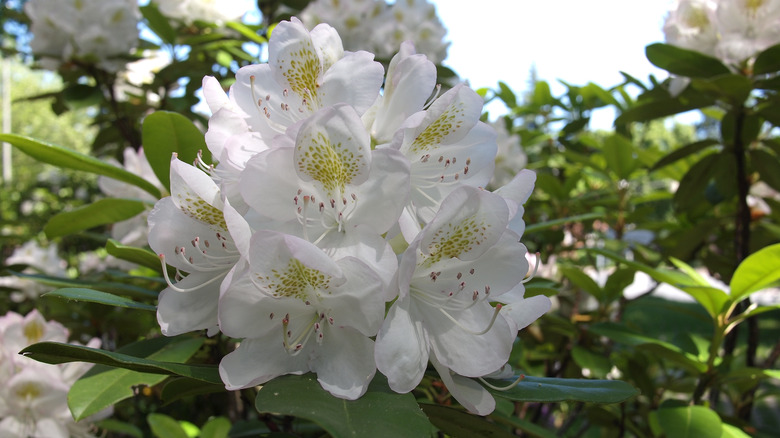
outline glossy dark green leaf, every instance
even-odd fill
[[[730,282],[731,293],[732,299],[737,300],[753,292],[759,291],[772,285],[780,280],[780,244],[776,244],[764,248],[754,253],[745,259],[737,268]]]
[[[120,296],[96,290],[83,288],[62,288],[44,294],[41,296],[62,298],[71,301],[83,301],[96,303],[111,306],[150,311],[156,311],[156,307],[148,304],[142,303]]]
[[[134,199],[105,198],[73,210],[60,213],[51,218],[44,228],[47,237],[51,239],[90,229],[99,226],[119,222],[133,217],[141,213],[149,206],[146,202]]]
[[[200,365],[190,365],[175,362],[179,360],[184,361],[197,351],[204,342],[203,338],[181,337],[162,341],[149,340],[145,341],[153,354],[139,357],[119,352],[112,352],[79,345],[51,342],[42,342],[34,344],[19,352],[28,357],[45,363],[56,364],[72,362],[89,362],[141,373],[181,376],[216,384],[221,383],[216,366]]]
[[[149,28],[167,44],[174,44],[176,41],[176,32],[170,23],[170,20],[161,13],[154,2],[151,2],[150,4],[140,7],[141,13],[146,20]]]
[[[615,125],[618,126],[632,122],[646,122],[660,118],[674,115],[708,106],[714,103],[714,99],[710,97],[700,96],[694,98],[685,100],[671,97],[641,102],[632,107],[625,110],[615,121]]]
[[[221,383],[207,383],[201,380],[192,379],[184,377],[177,377],[169,379],[162,388],[160,397],[166,405],[184,398],[200,395],[225,392],[225,386]]]
[[[631,332],[628,328],[616,323],[599,323],[590,327],[590,332],[596,335],[604,336],[620,343],[631,346],[641,347],[659,357],[673,361],[691,371],[697,373],[702,373],[706,371],[707,365],[701,361],[697,356],[686,352],[676,345],[647,336]]]
[[[516,436],[505,428],[493,423],[489,422],[483,417],[471,414],[462,410],[439,405],[427,404],[421,404],[420,406],[431,422],[435,426],[442,432],[450,436],[459,437],[511,438]]]
[[[300,376],[292,375],[279,377],[263,385],[256,397],[255,406],[259,413],[275,413],[285,415],[291,415],[312,421],[322,427],[334,438],[353,437],[393,438],[398,437],[430,437],[433,428],[411,394],[397,394],[389,388],[383,376],[377,375],[369,387],[367,393],[357,400],[350,401],[337,398],[324,391],[313,374],[308,374]]]
[[[141,299],[158,298],[159,292],[146,289],[138,286],[116,282],[102,282],[84,281],[77,279],[73,279],[47,276],[40,274],[29,274],[18,272],[11,272],[12,274],[20,277],[32,279],[38,282],[49,286],[65,288],[71,287],[93,289]]]
[[[578,345],[571,350],[572,357],[576,364],[583,370],[587,369],[590,373],[589,377],[592,376],[603,380],[611,370],[613,365],[608,356],[601,353],[592,351]]]
[[[44,347],[45,353],[39,354],[48,355],[52,360],[46,363],[60,363],[66,355],[71,354],[77,357],[67,357],[68,361],[72,360],[96,362],[92,359],[105,359],[106,355],[122,355],[111,357],[103,363],[137,367],[140,362],[144,362],[143,368],[154,371],[150,373],[133,371],[129,369],[117,368],[101,364],[96,365],[72,385],[68,395],[68,404],[75,419],[79,420],[94,414],[118,402],[134,396],[134,388],[140,385],[154,386],[168,377],[160,372],[170,373],[159,367],[171,365],[176,366],[180,370],[187,365],[180,365],[190,358],[202,345],[203,339],[188,337],[178,337],[174,338],[156,338],[137,342],[121,348],[115,353],[98,351],[98,355],[91,351],[67,349],[64,344],[56,345],[54,350],[46,350],[52,343]]]
[[[516,401],[531,402],[542,402],[547,403],[551,402],[574,401],[593,403],[619,403],[629,399],[639,394],[638,390],[626,382],[615,380],[569,379],[527,376],[512,389],[500,391],[488,388],[493,395]],[[489,383],[499,387],[505,387],[514,382],[507,380],[500,380],[486,379]]]
[[[692,166],[683,177],[674,195],[673,199],[676,207],[681,210],[686,210],[694,206],[696,201],[703,199],[708,185],[715,175],[715,170],[721,160],[723,160],[722,154],[714,153],[705,156]]]
[[[722,421],[716,412],[704,406],[682,406],[678,407],[663,407],[655,412],[660,427],[667,438],[720,438],[722,434]]]
[[[153,253],[151,250],[137,247],[124,245],[117,241],[109,238],[105,247],[108,254],[120,259],[128,261],[143,266],[147,267],[156,271],[161,272],[162,267],[159,256]]]
[[[167,415],[155,413],[152,413],[147,416],[147,421],[153,434],[157,438],[189,438],[188,434],[185,431],[175,419]]]
[[[759,75],[771,73],[780,71],[780,44],[769,47],[758,54],[753,65],[753,75]]]
[[[170,187],[170,163],[173,153],[177,154],[179,159],[186,163],[193,164],[201,151],[204,162],[211,163],[211,156],[205,142],[204,134],[187,118],[177,113],[162,111],[156,111],[145,118],[142,127],[142,136],[146,157],[155,174],[166,189]]]
[[[707,139],[688,144],[673,151],[659,160],[652,166],[651,171],[659,169],[701,151],[705,150],[710,147],[719,144],[716,140],[711,139]]]
[[[84,171],[105,176],[134,185],[148,192],[157,198],[161,196],[160,191],[153,184],[141,177],[122,168],[107,163],[94,158],[63,147],[46,143],[30,138],[14,134],[0,134],[0,141],[8,142],[21,151],[39,161],[59,167]]]
[[[114,432],[121,436],[125,436],[135,438],[144,438],[143,432],[137,426],[114,419],[108,418],[109,419],[102,420],[96,423],[97,427],[105,431]]]
[[[694,78],[699,77],[708,78],[723,74],[727,74],[731,71],[722,63],[716,59],[698,52],[663,43],[656,43],[647,46],[645,51],[647,58],[652,64],[673,74]]]
[[[697,90],[710,95],[717,99],[731,102],[735,104],[740,104],[746,100],[750,94],[753,88],[753,84],[751,80],[743,75],[733,74],[727,74],[705,79],[694,79],[691,83],[691,87]]]
[[[99,104],[103,99],[103,95],[98,87],[84,84],[73,84],[65,88],[62,92],[62,96],[70,109],[78,109]]]

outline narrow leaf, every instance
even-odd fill
[[[673,151],[659,160],[652,166],[651,171],[654,171],[671,164],[679,160],[718,144],[717,140],[707,139],[688,144]]]
[[[526,224],[525,233],[536,232],[546,229],[565,224],[575,222],[585,221],[595,219],[602,219],[607,216],[603,213],[594,212],[592,213],[588,213],[542,222],[534,224]]]
[[[764,248],[756,252],[744,260],[737,268],[730,283],[731,293],[732,299],[737,300],[751,293],[768,287],[780,279],[780,244],[776,244]]]
[[[49,286],[66,288],[69,287],[74,287],[101,290],[107,292],[124,295],[135,298],[157,298],[160,293],[133,285],[116,282],[101,282],[81,281],[77,279],[72,279],[48,276],[40,274],[29,274],[18,272],[10,272],[16,276],[32,279],[38,282]]]
[[[258,44],[263,44],[268,43],[266,39],[259,35],[257,31],[244,24],[239,22],[235,22],[231,21],[226,23],[226,26],[238,32],[243,36],[249,40]]]
[[[24,349],[19,353],[38,361],[53,364],[72,362],[88,362],[145,373],[182,376],[216,384],[221,383],[216,366],[200,365],[189,365],[168,361],[183,357],[184,361],[193,353],[198,350],[204,341],[202,338],[179,338],[160,348],[165,349],[178,353],[172,359],[159,358],[155,355],[148,358],[134,356],[118,352],[111,352],[79,345],[51,342],[42,342],[34,344]],[[188,355],[181,353],[182,351],[192,352]]]
[[[583,290],[598,300],[603,301],[605,297],[605,294],[601,287],[590,277],[581,270],[581,268],[574,266],[560,266],[559,268],[564,277]]]
[[[150,29],[166,43],[171,44],[175,44],[176,40],[176,32],[170,24],[170,20],[161,13],[153,1],[149,4],[139,8]]]
[[[99,226],[119,222],[133,217],[144,211],[148,204],[141,200],[127,199],[105,198],[74,210],[60,213],[51,218],[45,226],[44,231],[50,239],[86,230]]]
[[[146,156],[155,174],[163,185],[168,189],[170,185],[170,161],[173,153],[177,153],[179,159],[188,163],[194,163],[198,156],[198,151],[202,152],[202,158],[207,163],[211,161],[211,156],[205,142],[204,134],[187,118],[177,113],[162,111],[156,111],[145,118],[142,127],[142,137]]]
[[[162,267],[159,256],[155,255],[152,251],[147,249],[124,245],[117,241],[109,238],[105,247],[108,254],[120,259],[128,261],[161,272]]]
[[[771,73],[780,71],[780,44],[769,47],[760,53],[759,53],[755,60],[753,67],[753,75],[759,75]]]
[[[161,198],[161,193],[153,184],[141,177],[126,170],[91,157],[63,147],[50,144],[15,134],[0,134],[0,141],[8,142],[23,152],[39,161],[63,168],[68,168],[92,173],[105,176],[134,185],[144,190],[157,198]]]
[[[167,405],[183,398],[199,395],[224,392],[225,388],[224,384],[207,383],[200,380],[192,379],[184,377],[177,377],[169,379],[162,389],[160,397],[164,404]]]
[[[596,403],[619,403],[629,399],[639,394],[638,390],[625,381],[610,380],[569,379],[526,376],[512,389],[500,391],[488,388],[493,395],[516,401],[531,402],[550,402],[573,401]],[[495,386],[504,387],[513,382],[508,380],[487,380]]]
[[[84,301],[107,305],[111,306],[151,311],[156,311],[156,307],[152,305],[137,302],[124,297],[112,294],[91,289],[81,288],[63,288],[43,294],[42,296],[52,296],[75,301]]]
[[[392,438],[399,437],[430,437],[433,428],[415,400],[412,394],[397,394],[389,388],[383,376],[377,375],[369,387],[367,393],[357,400],[351,401],[336,398],[323,390],[313,374],[300,375],[288,375],[274,379],[265,384],[258,393],[255,402],[256,409],[261,413],[269,412],[299,417],[315,422],[335,438],[354,437]]]

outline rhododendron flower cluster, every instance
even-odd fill
[[[427,0],[399,0],[389,4],[382,0],[314,0],[301,13],[301,20],[310,28],[324,22],[338,30],[346,50],[368,50],[381,59],[389,59],[397,52],[404,41],[412,41],[417,51],[424,54],[434,63],[439,64],[446,58],[449,43],[444,41],[446,30],[436,13],[435,6]]]
[[[780,1],[776,0],[677,0],[668,15],[663,28],[668,43],[716,57],[731,66],[738,66],[764,50],[780,42]]]
[[[158,7],[161,13],[170,18],[178,20],[187,24],[191,24],[196,20],[220,24],[227,21],[233,21],[238,20],[248,11],[250,2],[243,0],[223,1],[211,0],[152,0]]]
[[[58,365],[45,364],[18,354],[23,348],[38,342],[67,342],[68,332],[65,327],[55,321],[46,321],[41,314],[34,310],[25,316],[12,312],[0,317],[0,436],[12,438],[44,438],[93,437],[91,421],[75,422],[67,405],[67,394],[74,382],[90,368],[92,364],[76,362]],[[95,348],[100,347],[100,339],[94,338],[86,345]],[[107,411],[97,415],[102,418],[111,412]]]
[[[138,44],[138,24],[141,17],[137,2],[133,0],[31,0],[25,4],[25,11],[31,20],[31,31],[34,37],[30,45],[33,52],[40,57],[44,67],[54,70],[58,68],[60,62],[75,60],[82,62],[93,63],[108,71],[119,71],[126,62],[122,57],[127,57]]]
[[[521,239],[524,228],[522,207],[532,191],[536,175],[525,169],[494,193],[484,189],[493,176],[497,149],[495,129],[480,121],[483,100],[463,83],[440,93],[434,64],[406,41],[390,62],[387,74],[371,52],[346,52],[337,31],[325,23],[308,30],[295,18],[277,25],[270,38],[268,63],[243,67],[227,95],[211,77],[204,78],[204,94],[212,112],[205,141],[217,163],[185,163],[172,157],[170,196],[158,202],[149,217],[149,243],[165,262],[179,271],[159,297],[158,320],[165,336],[203,329],[241,340],[236,350],[224,357],[218,369],[228,390],[251,387],[285,374],[315,373],[321,386],[336,397],[355,400],[364,394],[377,369],[387,376],[391,389],[404,394],[419,384],[430,362],[457,399],[471,411],[485,415],[494,409],[495,401],[475,378],[505,374],[516,333],[550,309],[546,296],[524,297],[524,281],[531,271]]]
[[[37,241],[31,240],[16,249],[5,261],[5,265],[25,265],[22,274],[41,274],[56,277],[67,277],[67,262],[59,256],[57,245],[52,243],[45,247],[40,246]],[[43,293],[52,289],[52,287],[23,276],[0,277],[0,286],[13,289],[9,296],[13,302],[21,302],[27,300],[35,300]]]

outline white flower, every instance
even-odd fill
[[[308,117],[321,108],[341,103],[349,104],[360,114],[366,111],[378,97],[383,80],[383,67],[373,60],[373,54],[366,52],[344,52],[339,36],[333,28],[327,25],[319,25],[309,33],[300,21],[293,17],[290,22],[284,21],[275,27],[268,44],[269,60],[267,64],[246,66],[238,71],[235,84],[231,88],[231,93],[236,103],[248,116],[247,122],[252,129],[260,133],[263,139],[268,143],[278,134],[282,134],[295,123]]]
[[[21,273],[28,274],[41,274],[53,277],[67,277],[67,262],[58,256],[57,245],[53,243],[44,248],[39,246],[37,242],[31,240],[15,250],[10,257],[6,258],[5,265],[19,264],[28,266]],[[0,286],[17,289],[11,293],[12,301],[19,302],[36,299],[43,293],[52,289],[51,287],[38,282],[30,278],[10,277],[0,277]]]
[[[510,133],[507,128],[504,119],[501,118],[490,124],[496,130],[497,136],[496,142],[498,147],[495,162],[495,169],[493,177],[489,185],[491,187],[499,187],[506,184],[521,170],[527,165],[527,157],[520,143],[520,139],[519,135]]]
[[[30,45],[33,52],[50,62],[44,64],[48,68],[56,68],[61,61],[77,60],[96,63],[105,70],[118,71],[126,62],[120,58],[129,54],[137,46],[138,34],[137,26],[141,16],[136,0],[31,0],[25,4],[25,11],[32,21],[31,30],[34,36]]]
[[[220,374],[228,389],[237,389],[258,385],[283,374],[300,374],[310,371],[315,372],[322,387],[335,396],[353,400],[361,396],[374,376],[373,343],[368,337],[375,335],[383,317],[384,307],[380,281],[369,267],[354,257],[346,257],[335,261],[314,245],[296,237],[270,231],[259,231],[251,238],[248,262],[244,270],[235,272],[220,301],[220,328],[226,335],[244,339],[236,350],[224,357],[220,365]]]
[[[714,23],[717,4],[712,0],[677,0],[667,16],[663,28],[667,43],[713,56],[718,37],[717,29]]]
[[[413,42],[417,50],[425,55],[435,63],[439,64],[446,58],[449,42],[444,41],[447,31],[438,17],[434,5],[427,0],[398,0],[372,23],[375,29],[372,35],[373,50],[381,57],[388,58],[397,51],[402,42],[409,40]]]
[[[415,48],[411,42],[406,42],[401,45],[400,50],[392,59],[389,66],[383,92],[374,105],[364,114],[363,119],[369,130],[374,144],[381,145],[391,142],[395,133],[409,116],[423,110],[436,85],[436,66],[424,55],[415,53]]]
[[[219,188],[206,173],[175,158],[171,162],[171,196],[158,201],[149,217],[149,245],[167,264],[189,274],[174,284],[169,279],[169,286],[160,293],[157,315],[163,334],[171,336],[195,330],[209,329],[209,334],[215,333],[217,328],[217,306],[220,283],[240,258],[223,213],[224,205]]]
[[[333,257],[351,255],[371,262],[384,284],[388,284],[397,266],[396,257],[389,245],[381,236],[395,224],[408,198],[409,171],[407,162],[397,151],[389,149],[370,150],[369,137],[358,115],[352,107],[343,104],[321,109],[283,136],[278,137],[274,147],[253,157],[248,163],[240,182],[241,192],[246,202],[262,220],[262,225],[254,225],[254,229],[269,228],[299,236],[331,252]]]
[[[215,0],[153,0],[157,5],[161,13],[166,16],[183,22],[188,25],[197,20],[207,22],[221,24],[227,21],[238,21],[250,8],[251,3],[246,0],[219,1]]]
[[[719,0],[717,10],[717,25],[720,37],[715,48],[715,55],[729,65],[737,65],[752,57],[773,45],[780,43],[780,1],[774,0]]]
[[[442,200],[455,189],[461,186],[484,187],[489,181],[494,170],[497,145],[495,131],[488,125],[479,121],[483,104],[482,98],[464,84],[459,84],[435,100],[427,110],[413,114],[402,125],[396,134],[390,147],[397,149],[407,157],[411,164],[411,199],[400,219],[400,228],[407,242],[411,241],[421,229],[421,225],[428,223],[436,213]]]
[[[378,335],[375,355],[378,369],[388,377],[390,387],[397,392],[409,392],[420,382],[430,357],[435,357],[440,364],[458,374],[470,377],[484,376],[500,368],[507,362],[517,330],[503,318],[498,318],[501,307],[492,307],[489,302],[516,288],[528,270],[525,247],[518,242],[518,236],[507,229],[509,210],[506,203],[501,197],[479,189],[464,186],[451,193],[436,216],[410,245],[401,258],[398,274],[399,298],[391,307]]]

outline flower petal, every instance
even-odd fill
[[[333,327],[326,325],[322,345],[313,349],[309,363],[311,370],[317,374],[318,381],[323,388],[334,396],[350,400],[354,400],[362,396],[366,391],[376,372],[376,368],[373,357],[374,343],[371,339],[348,327]]]
[[[420,383],[426,369],[429,356],[427,340],[418,323],[413,320],[410,314],[410,308],[413,304],[411,299],[407,296],[398,299],[391,307],[377,336],[374,355],[377,367],[388,379],[389,385],[395,392],[404,393],[411,391]]]

